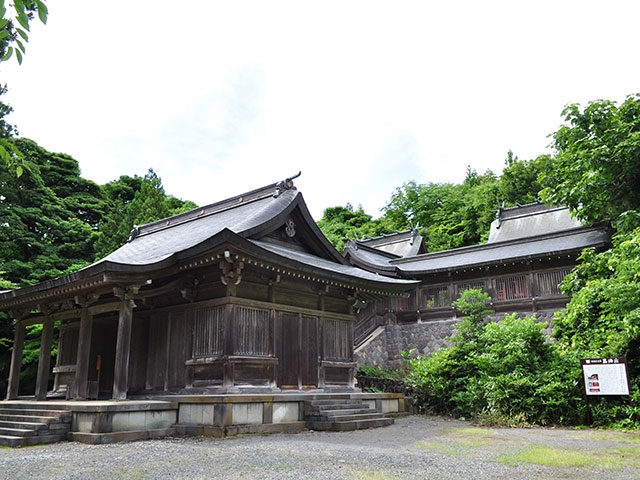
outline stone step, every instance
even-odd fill
[[[0,446],[14,447],[19,447],[55,443],[65,441],[67,440],[67,433],[59,435],[42,435],[22,437],[11,435],[4,435],[0,434]]]
[[[0,415],[6,414],[13,415],[37,416],[42,417],[57,417],[65,415],[71,416],[71,412],[67,410],[52,409],[32,408],[17,408],[14,406],[9,407],[0,407]]]
[[[37,436],[38,433],[37,430],[25,428],[5,427],[0,427],[0,435],[5,435],[19,437]]]
[[[387,418],[384,414],[375,412],[373,413],[352,414],[344,415],[333,415],[324,417],[318,420],[330,421],[335,422],[340,422],[360,420]]]
[[[340,409],[312,410],[304,413],[307,416],[328,416],[345,415],[362,414],[373,413],[377,413],[376,409],[366,408],[361,408],[357,409]]]
[[[9,435],[0,435],[0,445],[8,447],[19,447],[24,445],[24,437],[21,437]]]
[[[312,421],[307,423],[308,427],[313,430],[326,431],[350,431],[354,430],[375,428],[392,425],[395,421],[391,418],[384,417],[377,419],[355,420],[342,422],[320,421]]]
[[[369,408],[368,404],[363,403],[359,402],[360,403],[344,404],[346,403],[338,404],[331,404],[313,405],[305,404],[305,412],[314,412],[332,410],[344,410],[363,409],[367,409]]]
[[[341,431],[374,428],[390,425],[394,423],[394,419],[386,417],[383,413],[378,413],[375,408],[370,408],[368,404],[358,400],[346,399],[325,399],[305,402],[305,417],[308,428],[316,430]]]
[[[71,423],[71,416],[66,416],[62,418],[57,417],[43,416],[38,416],[10,414],[6,414],[0,413],[0,421],[16,422],[35,423],[43,423],[47,424],[60,423]]]
[[[0,407],[0,445],[14,447],[27,446],[65,441],[71,428],[72,412],[68,410],[40,404],[30,404],[11,402]]]
[[[8,421],[0,420],[0,428],[12,428],[29,429],[37,432],[42,431],[47,431],[49,426],[45,423],[24,422],[20,421]]]

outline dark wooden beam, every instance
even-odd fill
[[[36,388],[35,395],[37,400],[42,400],[46,399],[50,369],[51,356],[54,321],[49,315],[43,323],[43,327],[41,335],[41,341],[36,383]]]

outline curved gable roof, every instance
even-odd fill
[[[293,261],[295,266],[315,271],[321,275],[338,276],[348,283],[364,282],[393,289],[406,288],[412,281],[395,280],[369,273],[351,265],[329,242],[314,222],[301,194],[296,190],[290,178],[226,200],[145,225],[134,228],[128,242],[104,258],[77,272],[17,290],[0,293],[0,309],[4,301],[38,293],[46,296],[47,291],[73,285],[79,288],[92,279],[101,278],[100,282],[107,281],[104,274],[115,273],[127,275],[148,275],[177,265],[227,242],[232,244],[259,247],[253,252],[259,255],[275,255],[273,261],[286,262]],[[273,233],[292,223],[296,233],[290,242],[279,240]]]

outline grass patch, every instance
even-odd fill
[[[640,444],[640,432],[628,432],[630,433],[611,431],[599,431],[592,434],[592,438],[599,441],[608,441],[621,443],[636,444]]]
[[[420,449],[434,451],[438,453],[445,454],[459,454],[463,453],[457,445],[453,444],[438,442],[434,442],[416,441],[416,447]]]
[[[564,449],[547,446],[533,445],[512,454],[506,454],[500,457],[500,462],[509,465],[515,465],[519,463],[527,463],[550,467],[571,468],[581,468],[586,467],[602,469],[621,469],[625,467],[640,468],[640,451],[635,447],[594,450],[584,450]]]
[[[401,480],[402,477],[400,477],[383,472],[375,471],[370,471],[362,472],[358,471],[349,475],[349,477],[355,480]]]
[[[533,445],[523,449],[516,453],[503,455],[500,459],[501,463],[509,465],[515,465],[519,463],[525,463],[556,467],[583,467],[596,464],[597,462],[593,457],[593,452],[562,449],[547,446]]]

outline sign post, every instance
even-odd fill
[[[581,359],[581,364],[583,375],[585,400],[587,408],[587,424],[591,424],[591,415],[589,401],[589,396],[628,396],[632,406],[632,400],[630,394],[630,387],[626,357],[614,357],[610,358],[603,358]]]

